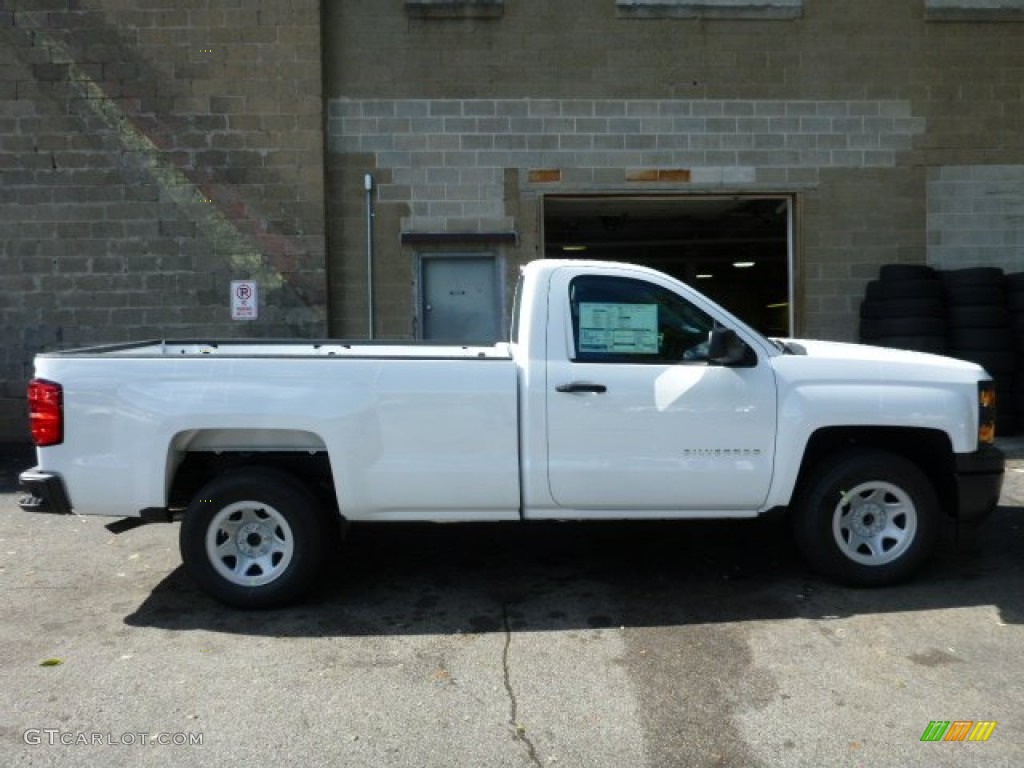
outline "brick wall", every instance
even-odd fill
[[[962,259],[992,240],[964,219],[936,218],[930,198],[943,189],[928,181],[980,166],[1002,166],[1017,196],[1024,195],[1019,169],[1024,166],[1024,48],[1019,42],[1022,27],[1003,12],[982,24],[934,10],[959,3],[904,0],[763,4],[788,8],[772,20],[689,18],[675,10],[714,3],[649,3],[662,11],[632,15],[633,2],[598,4],[576,0],[505,3],[501,14],[485,19],[435,19],[406,13],[400,5],[354,0],[328,11],[325,23],[330,166],[345,180],[370,170],[380,177],[376,230],[379,254],[402,273],[384,302],[411,314],[416,251],[400,244],[401,232],[515,229],[519,245],[494,249],[510,263],[536,258],[541,225],[536,202],[546,191],[573,194],[641,191],[680,194],[774,192],[797,195],[797,332],[830,338],[854,339],[863,287],[886,261],[935,262]],[[331,211],[332,263],[348,270],[362,258],[362,226],[354,217],[341,222]],[[686,168],[689,181],[642,187],[626,181],[635,168]],[[562,182],[542,188],[524,181],[512,193],[497,180],[535,168],[559,168]],[[936,227],[959,227],[960,254],[935,251]],[[1000,266],[1022,270],[1024,255],[1003,249]],[[342,331],[351,320],[339,312],[331,319]]]
[[[948,166],[931,169],[928,178],[928,233],[930,262],[936,267],[950,269],[983,266],[997,266],[1008,272],[1024,272],[1024,166],[978,165],[974,166]]]
[[[318,336],[326,333],[324,182],[319,3],[309,0],[201,0],[184,4],[171,0],[10,0],[0,10],[0,362],[0,442],[24,435],[23,390],[34,352],[63,346],[173,336]],[[258,320],[242,322],[230,318],[229,285],[233,279],[257,280],[262,297]]]
[[[542,253],[541,198],[548,192],[778,193],[796,196],[798,332],[852,339],[863,285],[885,261],[932,261],[944,267],[990,261],[1012,270],[1024,269],[1017,241],[1017,202],[1024,197],[1024,46],[1020,45],[1019,3],[1000,0],[995,22],[962,21],[982,6],[969,0],[860,0],[853,2],[644,3],[665,12],[632,14],[634,3],[581,0],[413,2],[278,0],[5,0],[0,15],[0,441],[23,433],[23,388],[34,351],[62,346],[160,336],[362,335],[366,329],[364,173],[373,173],[378,332],[383,336],[414,335],[415,254],[436,247],[403,244],[402,233],[448,233],[456,250],[480,250],[456,236],[515,232],[517,240],[483,245],[511,268]],[[260,282],[262,313],[254,323],[230,320],[228,286],[234,278]],[[644,188],[636,171],[654,167],[686,171]],[[689,11],[696,7],[744,6],[739,19]],[[559,168],[558,184],[536,184],[529,170]],[[1012,209],[988,210],[995,190]],[[1000,227],[999,244],[977,214]]]
[[[799,261],[798,280],[804,291],[802,306],[804,324],[816,338],[855,340],[859,310],[866,282],[877,277],[879,265],[898,262],[920,262],[925,251],[925,202],[922,192],[924,182],[922,169],[910,168],[871,169],[823,171],[820,185],[802,195],[804,223],[801,241],[805,253]]]
[[[560,168],[579,186],[624,184],[636,168],[692,168],[687,184],[702,187],[799,183],[816,180],[821,169],[895,167],[898,154],[907,152],[926,125],[904,101],[775,100],[531,99],[339,99],[331,101],[328,124],[330,147],[336,153],[371,153],[374,166],[390,170],[389,179],[378,187],[380,202],[400,201],[409,204],[409,214],[401,222],[402,231],[508,231],[516,225],[504,210],[503,168]]]

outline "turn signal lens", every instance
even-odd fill
[[[982,408],[995,408],[996,404],[996,395],[994,387],[990,384],[986,383],[979,384],[979,403]]]
[[[993,382],[979,382],[979,395],[978,399],[979,407],[979,425],[978,438],[979,444],[990,444],[994,442],[996,433],[997,401],[996,394]]]
[[[34,444],[38,447],[43,447],[60,444],[63,440],[63,405],[62,388],[60,384],[41,379],[36,379],[29,382],[27,394],[29,410],[29,425]]]

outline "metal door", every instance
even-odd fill
[[[432,256],[421,258],[421,282],[422,338],[431,340],[461,342],[494,342],[502,339],[498,273],[496,259],[490,256],[456,257]]]

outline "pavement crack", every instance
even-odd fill
[[[527,735],[525,726],[519,722],[519,707],[517,698],[512,684],[509,658],[512,635],[508,615],[507,606],[502,605],[502,622],[505,637],[502,654],[503,680],[505,689],[509,702],[509,723],[512,729],[513,739],[523,745],[532,764],[541,768],[542,764],[535,746]]]

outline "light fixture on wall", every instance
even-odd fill
[[[752,261],[738,261],[733,263],[733,267],[740,269],[751,268],[755,266],[756,262]]]
[[[573,244],[569,245],[562,245],[562,252],[582,252],[587,250],[587,246],[579,244]]]

